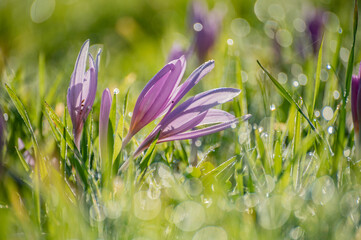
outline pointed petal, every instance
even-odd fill
[[[217,109],[209,109],[205,117],[197,126],[208,125],[206,124],[224,123],[233,121],[237,118],[231,114],[225,111]]]
[[[171,97],[182,78],[183,74],[185,70],[185,57],[180,58],[168,64],[150,80],[139,96],[134,109],[131,124],[130,130],[133,135],[146,125],[155,119],[160,116],[168,104],[171,100],[170,96]]]
[[[180,86],[179,86],[174,94],[173,104],[172,102],[170,106],[169,105],[169,110],[173,109],[173,108],[190,90],[207,74],[214,68],[214,60],[212,60],[205,63],[200,66],[195,70],[194,70],[184,83]]]
[[[175,135],[179,133],[187,131],[195,127],[200,124],[205,117],[207,113],[207,111],[203,111],[205,112],[188,112],[179,116],[172,121],[168,123],[169,124],[162,129],[162,133],[160,134],[159,139],[165,138],[169,136]]]
[[[359,86],[360,78],[357,76],[353,75],[352,77],[351,96],[351,106],[353,121],[355,130],[357,129],[358,131],[358,111],[357,113],[358,105],[358,100]]]
[[[99,122],[99,144],[101,156],[103,160],[105,160],[107,155],[107,148],[108,144],[107,142],[109,117],[112,101],[112,97],[109,89],[107,88],[103,91],[100,109]]]
[[[187,132],[180,133],[169,137],[163,138],[158,141],[160,143],[169,141],[180,140],[191,139],[200,137],[214,133],[221,131],[230,127],[234,124],[238,123],[238,119],[236,119],[234,120],[229,122],[223,123],[218,124],[213,126],[202,129],[195,130]]]
[[[75,85],[82,82],[83,80],[83,76],[85,71],[86,65],[86,61],[88,53],[89,47],[89,40],[86,40],[82,46],[77,58],[71,80],[71,85]]]
[[[186,112],[201,112],[206,111],[211,108],[215,106],[226,102],[230,100],[239,94],[240,90],[232,88],[218,88],[201,93],[189,99],[180,105],[175,109],[163,118],[159,125],[166,126],[175,119],[182,115]]]

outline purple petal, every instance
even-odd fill
[[[190,90],[207,74],[214,68],[214,60],[210,60],[200,66],[195,70],[194,70],[188,78],[182,85],[178,87],[174,94],[173,104],[172,102],[170,106],[169,105],[169,110],[173,109],[173,108]]]
[[[174,93],[184,73],[185,69],[186,62],[184,57],[181,57],[180,59],[173,61],[167,65],[150,80],[143,90],[138,98],[133,112],[133,116],[131,122],[130,132],[133,135],[146,125],[158,117],[162,114],[168,105],[171,100],[171,97]]]
[[[219,124],[209,127],[202,129],[195,130],[187,132],[180,133],[166,138],[159,139],[159,143],[170,141],[179,140],[191,139],[200,137],[214,133],[221,131],[230,127],[234,124],[238,123],[238,119],[234,119],[233,121],[228,122]]]
[[[224,123],[234,121],[236,118],[231,114],[225,111],[217,109],[209,109],[205,117],[197,126],[208,125],[206,124]]]
[[[358,100],[359,86],[360,78],[357,76],[353,75],[352,77],[351,94],[351,106],[353,121],[355,130],[357,129],[358,132],[358,114],[357,110],[358,106]]]
[[[107,87],[103,92],[100,109],[99,122],[99,144],[101,156],[104,161],[107,157],[105,156],[108,156],[107,149],[107,145],[108,129],[109,117],[112,101],[112,97],[109,89]]]
[[[188,112],[181,115],[170,122],[163,129],[162,127],[162,132],[159,137],[160,139],[163,138],[174,135],[178,133],[187,131],[195,127],[201,123],[205,117],[207,113],[207,111],[203,111],[205,112]]]
[[[86,65],[86,59],[88,54],[89,44],[89,40],[86,40],[82,46],[77,58],[74,69],[74,71],[71,78],[71,84],[69,85],[75,85],[79,83],[82,83],[85,71]]]
[[[240,90],[232,88],[218,88],[201,93],[189,99],[180,105],[170,113],[164,117],[160,123],[161,126],[166,126],[175,119],[182,115],[186,112],[201,112],[206,111],[211,108],[215,106],[229,101],[235,97],[240,93]]]

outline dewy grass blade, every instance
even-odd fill
[[[355,0],[354,10],[353,23],[353,41],[349,57],[348,62],[346,73],[346,80],[345,89],[342,100],[342,104],[340,114],[340,118],[338,130],[337,135],[337,140],[338,144],[336,144],[336,161],[334,164],[333,172],[335,173],[337,170],[338,164],[337,162],[339,158],[339,156],[341,156],[343,152],[344,140],[345,133],[346,117],[346,107],[350,90],[351,84],[352,73],[353,69],[354,55],[355,46],[358,23],[358,7],[357,0]]]
[[[73,162],[74,158],[70,158],[71,163],[75,168],[79,174],[80,177],[86,189],[88,185],[87,178],[87,174],[88,176],[86,169],[84,169],[82,163],[81,165],[81,161],[82,157],[77,148],[72,138],[67,130],[63,131],[65,127],[51,107],[44,101],[43,106],[44,104],[44,114],[48,117],[46,118],[51,119],[52,122],[49,121],[49,124],[54,124],[56,128],[60,133],[64,132],[64,135],[62,135],[62,138],[66,138],[66,142],[70,149],[74,152],[75,160]]]
[[[312,129],[317,132],[317,130],[305,113],[303,111],[299,105],[292,97],[288,91],[284,88],[282,86],[268,71],[264,68],[258,60],[257,61],[258,65],[262,68],[263,72],[264,70],[265,72],[271,80],[281,94],[290,104],[294,104],[300,113],[307,121]]]
[[[317,65],[316,76],[314,88],[314,93],[312,107],[310,112],[311,114],[311,119],[313,119],[314,115],[314,111],[317,98],[320,85],[320,79],[322,63],[323,45],[323,38],[322,40],[319,51],[318,56]]]
[[[36,159],[35,172],[33,180],[35,187],[34,202],[37,215],[37,223],[40,230],[42,225],[41,219],[41,215],[40,192],[40,183],[41,179],[45,177],[47,174],[45,163],[43,158],[40,153],[38,143],[34,132],[29,118],[24,106],[14,91],[6,84],[5,85],[6,90],[17,110],[23,120],[31,135],[32,140],[34,145],[34,150]]]

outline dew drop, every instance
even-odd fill
[[[234,42],[233,39],[228,39],[227,42],[228,45],[231,46],[235,43]]]
[[[198,147],[199,147],[203,144],[202,143],[200,140],[196,140],[195,142],[195,146]]]
[[[272,111],[276,110],[276,108],[275,104],[271,104],[270,107],[271,112]]]
[[[333,93],[333,96],[335,100],[338,100],[340,96],[340,94],[336,89]]]
[[[329,106],[327,106],[323,108],[322,113],[323,118],[328,121],[332,119],[333,115],[333,111],[331,107]]]
[[[307,76],[304,74],[300,74],[298,77],[299,84],[303,86],[305,86],[307,83]]]
[[[334,132],[334,127],[333,126],[329,126],[327,129],[327,131],[329,134],[333,134]]]
[[[278,75],[278,81],[282,84],[286,84],[288,79],[287,75],[283,72],[280,72]]]
[[[202,31],[203,27],[204,26],[200,23],[196,23],[193,25],[193,29],[197,32],[198,32]]]
[[[7,113],[4,113],[3,116],[5,121],[8,121],[9,117]]]
[[[293,81],[293,86],[297,88],[299,86],[299,82],[297,81]]]
[[[119,94],[120,92],[121,91],[117,88],[115,88],[113,92],[115,94]]]
[[[318,118],[319,116],[320,118],[320,111],[316,110],[314,114],[314,116]]]

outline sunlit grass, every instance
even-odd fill
[[[351,75],[357,73],[360,56],[357,27],[357,8],[351,2],[325,1],[209,1],[209,6],[224,13],[221,30],[205,60],[215,59],[215,68],[196,85],[184,99],[214,88],[229,87],[240,89],[241,93],[233,100],[218,107],[240,118],[250,113],[252,117],[247,121],[242,121],[226,130],[196,139],[153,144],[136,159],[132,155],[139,145],[158,123],[158,119],[146,126],[121,150],[122,141],[128,132],[135,103],[145,84],[164,66],[172,45],[177,41],[185,50],[192,49],[195,35],[193,26],[189,24],[189,1],[83,1],[79,0],[51,1],[44,5],[42,0],[25,3],[15,0],[0,1],[0,68],[1,74],[0,105],[5,121],[5,144],[0,160],[0,239],[360,239],[360,164],[355,143],[350,104]],[[70,78],[80,46],[87,38],[92,40],[91,53],[96,54],[98,48],[102,48],[97,93],[93,107],[85,123],[79,151],[74,141],[71,120],[67,107],[66,96]],[[107,86],[114,97],[110,112],[111,152],[108,161],[101,160],[98,135],[101,94]],[[188,57],[184,80],[203,62],[194,53]],[[320,35],[312,36],[309,27],[312,21],[320,21]]]

